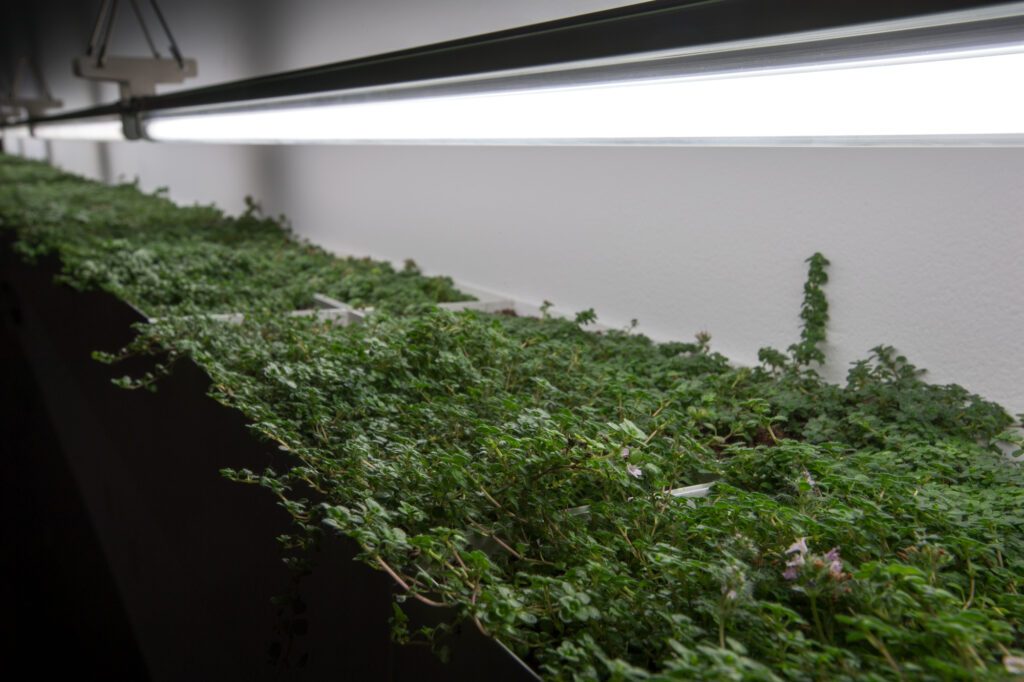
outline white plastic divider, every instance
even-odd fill
[[[345,303],[332,298],[323,294],[314,294],[313,299],[319,309],[313,310],[294,311],[288,314],[293,316],[310,315],[316,315],[322,319],[327,319],[344,324],[362,323],[368,315],[373,312],[373,308],[356,309]],[[478,291],[474,291],[471,295],[476,296],[478,300],[438,303],[436,307],[455,312],[470,310],[495,314],[510,312],[518,315],[523,306],[512,299]],[[459,287],[460,291],[464,291],[465,287]]]
[[[672,489],[667,491],[666,495],[673,498],[684,498],[690,507],[696,508],[695,498],[700,498],[707,497],[715,481],[703,483]],[[590,512],[591,505],[587,504],[567,509],[566,514],[573,516],[588,515]]]
[[[344,326],[350,324],[363,322],[369,309],[363,310],[357,310],[346,304],[323,294],[313,294],[315,308],[309,309],[290,311],[284,314],[291,317],[313,316]],[[225,322],[231,324],[242,324],[245,320],[245,313],[219,313],[202,316],[210,319]],[[137,307],[129,303],[133,308],[146,318],[148,323],[155,323],[167,318],[148,316]],[[195,316],[185,316],[179,319],[188,319]]]
[[[313,316],[342,325],[362,323],[369,314],[373,312],[373,308],[356,309],[346,303],[322,294],[313,294],[315,308],[290,311],[284,314],[292,317]],[[451,302],[437,304],[437,307],[456,312],[470,310],[491,313],[516,312],[523,307],[512,299],[500,297],[491,297],[483,300]],[[219,313],[206,316],[210,319],[226,322],[230,324],[242,324],[246,318],[244,313]],[[162,319],[146,315],[148,322],[153,323]]]
[[[347,304],[322,294],[313,294],[313,300],[318,309],[310,311],[294,311],[288,314],[295,316],[308,315],[316,315],[319,319],[329,320],[342,325],[363,323],[367,313],[353,308]]]
[[[486,291],[460,285],[458,290],[475,296],[478,300],[440,303],[436,307],[454,312],[473,311],[497,314],[510,314],[528,316],[536,316],[538,310],[512,298],[500,296]],[[372,311],[372,308],[356,309],[343,302],[323,294],[313,294],[315,309],[289,311],[286,316],[314,316],[344,326],[351,324],[361,324]],[[666,494],[673,498],[684,498],[691,507],[696,507],[695,498],[707,497],[714,481],[671,489]],[[209,319],[219,320],[232,324],[243,324],[246,315],[240,313],[210,314]],[[566,510],[569,515],[581,515],[589,513],[590,505],[583,505]],[[593,324],[593,331],[608,330],[605,326]],[[148,323],[154,323],[161,319],[147,316]],[[566,317],[559,313],[558,317]]]
[[[715,481],[703,483],[673,489],[669,491],[669,495],[676,498],[693,498],[706,497],[709,493],[711,487]]]
[[[1024,426],[1013,425],[1004,430],[1010,435],[1010,440],[1000,440],[996,442],[1005,459],[1009,462],[1019,464],[1024,464]]]
[[[572,315],[563,311],[553,310],[546,313],[540,307],[512,298],[481,289],[456,283],[457,289],[462,292],[474,296],[477,300],[439,303],[435,307],[453,312],[472,311],[496,314],[506,314],[523,317],[538,317],[545,314],[555,317],[567,319]],[[284,314],[289,317],[314,316],[343,326],[362,323],[374,310],[371,306],[357,309],[346,303],[321,293],[313,293],[314,308],[290,311]],[[245,319],[245,313],[217,313],[203,316],[213,320],[222,321],[231,324],[242,324]],[[132,303],[127,303],[150,323],[155,323],[167,318],[150,316]],[[588,330],[597,332],[608,331],[610,327],[595,322],[587,325]],[[193,316],[185,316],[181,319],[187,319]]]
[[[512,314],[519,317],[541,317],[546,315],[557,318],[568,319],[573,318],[573,313],[568,311],[544,307],[522,301],[505,295],[482,289],[456,281],[454,286],[461,292],[474,296],[478,300],[446,303],[439,303],[437,307],[452,311],[473,310],[483,312],[501,314]],[[612,328],[597,322],[587,324],[587,331],[600,332],[608,331]]]
[[[508,311],[515,312],[516,308],[515,300],[499,298],[491,300],[464,301],[440,303],[436,307],[455,312],[470,310],[491,313],[502,313]]]

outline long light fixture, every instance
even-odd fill
[[[862,60],[817,66],[793,67],[587,85],[374,100],[370,94],[350,94],[303,103],[286,103],[243,109],[154,116],[143,125],[148,138],[161,141],[264,143],[377,143],[612,144],[616,143],[713,144],[880,144],[963,142],[1024,143],[1024,90],[1018,84],[1024,76],[1024,47],[931,54],[924,59]]]
[[[21,140],[31,138],[32,135],[30,126],[24,124],[9,126],[3,128],[3,135],[5,140]]]
[[[126,137],[172,142],[272,144],[560,144],[799,145],[1023,145],[1024,131],[1024,1],[981,8],[782,35],[502,71],[233,103],[186,107],[179,103],[121,110]],[[77,121],[41,122],[32,125],[35,137],[87,137],[91,139],[120,139],[115,119],[81,123]]]
[[[119,118],[90,119],[75,119],[63,121],[43,122],[10,126],[4,128],[3,133],[5,138],[14,140],[34,138],[48,140],[116,141],[122,141],[126,139],[123,130],[123,121]]]
[[[1024,76],[1024,2],[992,7],[637,55],[479,76],[254,103],[242,107],[212,108],[195,112],[157,113],[142,123],[146,138],[163,141],[262,143],[595,144],[787,145],[1024,144],[1024,90],[1018,86]]]
[[[123,124],[121,118],[106,118],[95,120],[76,120],[47,123],[38,123],[31,126],[33,136],[37,138],[59,140],[117,141],[126,139],[123,130]]]

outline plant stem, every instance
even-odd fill
[[[905,682],[906,679],[899,666],[888,651],[883,642],[873,634],[869,632],[865,634],[869,642],[881,653],[882,653],[886,660],[897,674],[899,678]]]
[[[816,603],[816,597],[812,596],[811,595],[810,600],[812,614],[818,636],[820,640],[824,643],[826,640]]]

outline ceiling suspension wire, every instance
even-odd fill
[[[103,0],[101,7],[96,19],[86,51],[86,56],[91,56],[95,53],[100,41],[101,34],[105,32],[104,30],[106,24],[105,19],[111,6],[112,0]]]
[[[107,19],[104,28],[102,41],[96,63],[99,68],[106,64],[108,46],[113,27],[116,21],[120,3],[120,0],[115,0],[111,3],[107,0],[111,5],[107,15]],[[101,15],[103,12],[103,8],[101,8]]]
[[[172,34],[169,26],[158,4],[157,0],[150,0],[153,9],[168,39],[170,44],[169,48],[172,55],[177,62],[180,68],[185,68],[184,59]]]
[[[141,97],[155,96],[157,83],[179,83],[197,74],[196,60],[183,58],[166,20],[156,0],[149,1],[168,40],[173,59],[165,59],[159,52],[138,0],[129,0],[131,7],[152,57],[120,57],[108,56],[110,41],[121,4],[120,0],[103,0],[92,31],[85,55],[73,61],[73,70],[76,75],[93,81],[113,81],[121,87],[121,105]]]
[[[139,23],[145,39],[152,53],[153,57],[158,59],[162,57],[155,46],[141,11],[136,0],[130,0],[131,5]]]

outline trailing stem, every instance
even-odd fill
[[[803,322],[800,342],[792,345],[788,349],[796,366],[807,366],[813,361],[823,365],[825,358],[824,352],[819,347],[826,339],[826,328],[829,318],[827,298],[822,287],[828,282],[827,266],[831,263],[820,253],[815,253],[804,262],[809,263],[808,276],[804,286],[804,297],[800,315]]]

